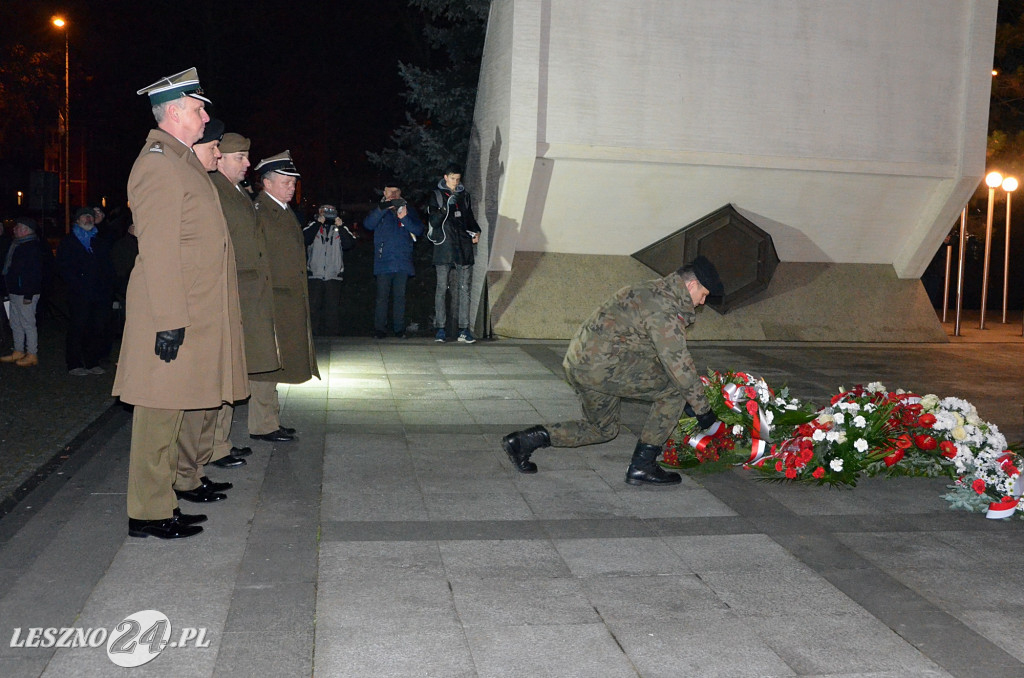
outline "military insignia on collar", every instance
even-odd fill
[[[258,211],[260,209],[261,205],[261,203],[257,201],[253,203],[254,207],[254,209]]]
[[[163,153],[162,142],[157,141],[152,144],[148,150],[150,152],[156,152]]]

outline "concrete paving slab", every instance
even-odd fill
[[[255,449],[245,468],[209,470],[212,478],[236,483],[223,504],[182,508],[209,514],[206,532],[192,539],[170,542],[125,537],[124,490],[131,417],[109,406],[74,448],[22,492],[0,523],[0,629],[9,639],[15,624],[114,626],[141,609],[161,610],[176,628],[205,625],[210,648],[169,648],[144,668],[117,669],[101,649],[0,647],[0,676],[322,675],[327,676],[737,676],[908,677],[1024,675],[1019,615],[1024,580],[1011,556],[1021,547],[1021,521],[995,521],[946,509],[942,479],[868,479],[849,492],[758,482],[747,472],[686,476],[676,488],[634,488],[621,481],[648,406],[624,401],[622,434],[615,440],[588,448],[538,451],[539,475],[516,474],[499,446],[500,438],[514,428],[579,414],[579,404],[561,378],[563,343],[515,341],[436,345],[429,339],[386,342],[321,340],[323,381],[281,386],[284,423],[300,428],[297,442],[272,444],[247,439],[245,405],[237,409],[233,439]],[[891,345],[702,344],[691,345],[697,365],[741,368],[790,383],[800,396],[817,401],[857,379],[958,395],[974,402],[1012,439],[1024,438],[1024,365],[1019,359],[1018,343]]]

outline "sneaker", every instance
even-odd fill
[[[73,376],[90,376],[90,371],[83,367],[77,367],[69,370],[69,374]]]
[[[438,328],[435,335],[435,342],[445,342],[447,338],[445,328]]]
[[[88,369],[89,373],[95,375],[104,374],[106,370],[102,367],[98,365]]]
[[[461,330],[458,336],[457,340],[460,342],[470,344],[475,343],[476,339],[472,335],[468,328]]]

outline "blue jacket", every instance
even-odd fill
[[[402,220],[398,219],[394,210],[377,207],[368,214],[363,223],[364,228],[374,232],[374,274],[405,273],[410,276],[415,275],[412,257],[415,240],[413,236],[421,236],[425,230],[423,224],[412,206],[407,205],[408,213]]]

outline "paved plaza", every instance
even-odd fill
[[[201,536],[179,541],[128,538],[125,502],[131,414],[100,396],[67,408],[83,425],[71,428],[55,413],[67,442],[45,468],[8,489],[0,530],[0,676],[341,677],[467,676],[698,677],[790,676],[900,678],[1024,676],[1024,524],[947,510],[941,479],[870,479],[847,491],[757,482],[747,471],[688,476],[674,488],[632,487],[622,479],[647,407],[626,402],[620,438],[600,446],[537,451],[538,475],[516,474],[498,445],[502,435],[517,428],[579,416],[579,405],[560,373],[565,342],[503,340],[441,345],[428,339],[319,341],[322,381],[281,387],[283,424],[299,429],[297,442],[256,444],[243,469],[208,469],[213,480],[234,482],[225,503],[181,506],[210,516]],[[697,366],[746,370],[819,404],[840,386],[879,380],[889,387],[968,398],[1012,440],[1024,439],[1024,342],[1010,331],[931,345],[694,344]],[[155,609],[168,617],[175,641],[186,627],[205,630],[206,647],[168,647],[143,667],[118,668],[104,648],[10,647],[16,629],[72,627],[113,631],[127,616]],[[21,422],[45,441],[56,425],[40,410]],[[59,399],[75,399],[74,379],[59,374]],[[235,424],[235,444],[248,443],[242,406]]]

